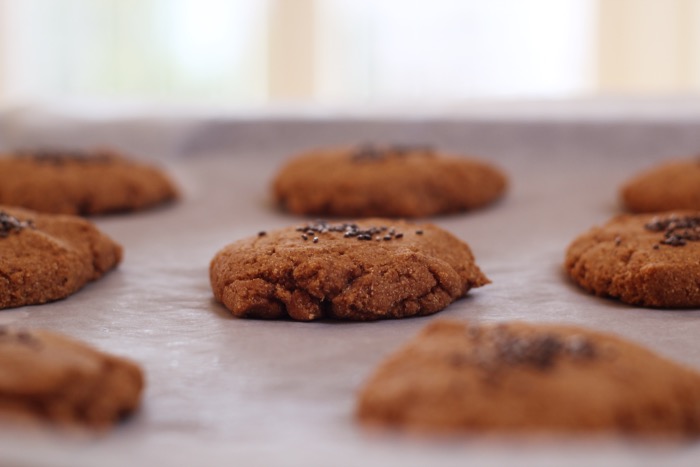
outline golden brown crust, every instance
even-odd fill
[[[507,186],[507,179],[500,170],[485,162],[474,159],[442,155],[429,148],[392,146],[380,147],[363,147],[317,150],[296,157],[280,170],[273,184],[273,193],[278,203],[291,213],[326,216],[361,217],[404,217],[413,218],[471,210],[487,205],[502,196]]]
[[[126,159],[114,151],[102,150],[79,152],[55,151],[51,150],[0,156],[0,204],[13,205],[48,213],[88,215],[144,209],[174,199],[178,196],[176,188],[162,171],[154,167]]]
[[[210,265],[210,278],[215,297],[238,317],[263,318],[290,318],[305,321],[323,318],[358,320],[371,320],[433,314],[466,294],[469,289],[483,285],[489,282],[476,265],[468,245],[433,224],[419,225],[383,219],[368,219],[354,223],[317,223],[270,232],[230,244],[217,253]]]
[[[64,298],[82,288],[86,283],[97,279],[117,265],[122,259],[122,248],[99,230],[90,222],[74,216],[39,214],[27,210],[0,206],[0,216],[8,222],[18,221],[25,225],[21,229],[0,230],[0,290],[0,308],[37,304]]]
[[[656,215],[622,215],[614,218],[602,227],[595,227],[572,242],[566,253],[565,267],[571,278],[585,289],[598,295],[613,297],[630,304],[642,306],[670,308],[691,308],[700,307],[700,241],[694,240],[683,240],[683,244],[674,244],[673,238],[661,230],[650,228],[660,220],[678,218],[696,219],[700,223],[700,211],[680,211]]]
[[[700,210],[700,158],[686,160],[678,160],[664,163],[641,173],[625,183],[620,191],[620,196],[624,205],[629,211],[640,213],[659,212],[673,210]]]
[[[357,413],[359,420],[367,424],[430,432],[481,432],[546,431],[554,433],[611,431],[625,433],[696,436],[700,433],[700,374],[660,357],[642,347],[615,337],[571,326],[510,323],[480,326],[451,321],[438,321],[431,324],[405,347],[382,363],[360,392]]]
[[[0,418],[44,419],[63,425],[85,425],[97,427],[107,427],[138,408],[144,384],[143,373],[137,365],[127,360],[103,353],[85,344],[51,332],[36,330],[21,330],[0,326],[0,414]]]

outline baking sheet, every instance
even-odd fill
[[[577,324],[622,335],[700,371],[700,310],[669,311],[636,308],[588,295],[569,282],[561,270],[565,247],[577,234],[617,213],[616,188],[628,175],[668,155],[700,147],[697,121],[633,124],[620,120],[617,134],[606,124],[562,126],[558,120],[531,125],[516,121],[435,121],[428,119],[415,122],[385,121],[383,139],[371,122],[332,121],[332,135],[314,137],[320,122],[289,122],[298,132],[277,133],[262,120],[238,133],[273,134],[290,140],[228,146],[225,123],[206,130],[218,147],[196,132],[184,142],[166,145],[161,157],[182,187],[185,197],[177,204],[137,214],[95,218],[97,225],[125,247],[125,259],[118,269],[69,298],[49,304],[0,311],[0,323],[59,331],[140,362],[147,374],[147,387],[140,412],[111,432],[99,435],[31,431],[5,426],[0,432],[0,465],[110,466],[115,465],[448,465],[699,465],[700,443],[652,443],[612,438],[536,438],[467,436],[459,439],[430,439],[365,431],[352,419],[357,389],[380,361],[434,319],[447,318],[491,322],[514,319]],[[207,264],[219,248],[244,236],[305,221],[276,211],[267,196],[270,178],[289,151],[324,142],[377,139],[416,143],[416,135],[443,148],[476,152],[507,170],[512,182],[506,198],[488,209],[430,220],[467,241],[492,284],[472,291],[468,297],[429,317],[366,323],[263,321],[236,319],[212,299]],[[35,131],[35,141],[54,137]],[[319,125],[330,133],[331,122]],[[25,128],[22,139],[33,133]]]

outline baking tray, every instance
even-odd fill
[[[110,466],[115,465],[404,465],[700,465],[700,443],[653,443],[613,437],[485,437],[477,434],[453,438],[428,438],[365,430],[353,418],[357,390],[379,362],[435,319],[447,318],[486,322],[510,320],[575,324],[624,336],[682,363],[700,370],[700,310],[673,311],[636,308],[586,294],[567,279],[562,266],[565,248],[576,235],[618,213],[616,187],[632,173],[662,158],[700,147],[697,121],[583,121],[519,121],[511,119],[332,120],[304,119],[198,122],[182,144],[169,143],[158,157],[181,185],[184,197],[179,203],[141,213],[94,218],[97,225],[125,247],[125,259],[118,269],[67,299],[48,304],[0,311],[0,323],[59,331],[141,363],[148,378],[141,411],[109,432],[96,435],[5,427],[0,432],[0,465]],[[512,182],[505,198],[487,209],[429,220],[469,242],[482,269],[493,282],[431,317],[362,323],[237,320],[213,300],[208,277],[208,262],[224,244],[268,230],[306,221],[277,211],[270,201],[268,187],[275,170],[291,152],[318,144],[363,141],[417,142],[417,138],[454,151],[477,154],[504,168]],[[55,133],[16,127],[3,143],[55,141]],[[112,144],[130,141],[119,122],[113,121]],[[230,132],[249,137],[249,144],[230,142]],[[68,126],[90,126],[88,118]],[[277,135],[273,143],[262,136]]]

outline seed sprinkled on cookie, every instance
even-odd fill
[[[222,303],[237,317],[270,319],[289,318],[302,321],[321,319],[370,320],[428,315],[439,311],[474,288],[489,283],[475,262],[469,246],[449,233],[433,225],[424,224],[419,227],[430,235],[398,235],[403,231],[414,232],[417,226],[406,222],[383,219],[366,219],[359,221],[334,223],[320,220],[303,225],[268,232],[264,243],[252,237],[230,244],[218,252],[210,264],[210,279],[215,298]]]
[[[41,163],[51,164],[60,166],[70,163],[93,164],[107,163],[113,161],[117,158],[116,154],[104,151],[90,152],[65,149],[43,148],[32,150],[20,150],[16,153],[18,157],[32,160]]]
[[[0,238],[4,238],[8,237],[12,233],[17,233],[26,228],[34,228],[32,220],[22,221],[6,212],[0,209]]]
[[[476,325],[455,321],[435,320],[405,346],[381,364],[360,391],[356,414],[362,423],[427,433],[519,431],[548,432],[609,432],[663,436],[700,436],[700,374],[663,358],[640,346],[614,336],[572,326],[521,323],[517,322]]]
[[[351,155],[351,159],[355,162],[378,161],[385,160],[390,157],[404,157],[408,155],[416,155],[431,156],[435,153],[433,147],[429,145],[401,145],[397,144],[384,146],[371,144],[365,144],[358,147],[356,151]]]
[[[654,232],[664,232],[664,237],[660,243],[672,246],[683,246],[689,241],[700,241],[700,215],[696,216],[679,216],[674,214],[664,217],[654,217],[649,223],[645,224],[645,228]]]
[[[394,227],[389,227],[385,225],[373,226],[366,228],[361,228],[355,223],[330,223],[324,220],[316,220],[315,222],[295,228],[297,232],[303,232],[301,239],[306,240],[311,236],[314,240],[315,244],[318,240],[318,234],[324,234],[330,232],[342,233],[344,238],[355,238],[360,241],[373,239],[389,241],[395,239],[399,239],[403,238],[403,233],[397,233]],[[374,236],[386,232],[384,236]]]

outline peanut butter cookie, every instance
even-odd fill
[[[31,331],[0,326],[0,415],[0,419],[27,420],[48,420],[61,425],[83,425],[97,427],[107,427],[133,411],[138,407],[144,383],[143,373],[137,365],[127,360],[103,353],[85,344],[51,332],[38,330]]]
[[[700,223],[700,211],[680,211],[656,215],[622,215],[614,218],[602,227],[596,227],[579,237],[570,245],[566,254],[565,267],[572,279],[585,289],[600,296],[613,297],[632,305],[667,308],[700,308]]]
[[[372,216],[414,218],[472,210],[491,203],[502,196],[507,186],[507,179],[501,171],[486,162],[470,158],[444,155],[427,146],[380,146],[367,145],[354,148],[318,150],[296,157],[280,170],[273,184],[273,192],[278,203],[285,209],[296,214],[327,216],[360,217]]]
[[[40,214],[27,210],[0,206],[0,309],[47,302],[64,298],[82,288],[86,283],[97,279],[118,264],[122,257],[122,248],[89,222],[76,216]]]
[[[177,190],[165,174],[155,167],[129,160],[114,151],[108,150],[80,151],[39,150],[18,152],[0,157],[0,204],[19,206],[41,212],[63,214],[91,215],[144,209],[177,198]]]
[[[644,348],[617,337],[571,326],[513,323],[477,325],[451,321],[435,321],[407,345],[381,364],[359,394],[357,416],[362,423],[426,432],[549,432],[559,434],[577,432],[613,432],[629,434],[698,436],[700,432],[700,374],[663,358]]]
[[[354,320],[371,320],[426,315],[437,312],[464,295],[473,287],[479,287],[489,282],[475,263],[469,246],[451,234],[433,225],[418,225],[383,219],[369,219],[350,223],[328,223],[322,221],[265,233],[230,244],[217,253],[210,265],[210,278],[215,297],[237,317],[270,319],[288,317],[304,321],[326,318]]]

